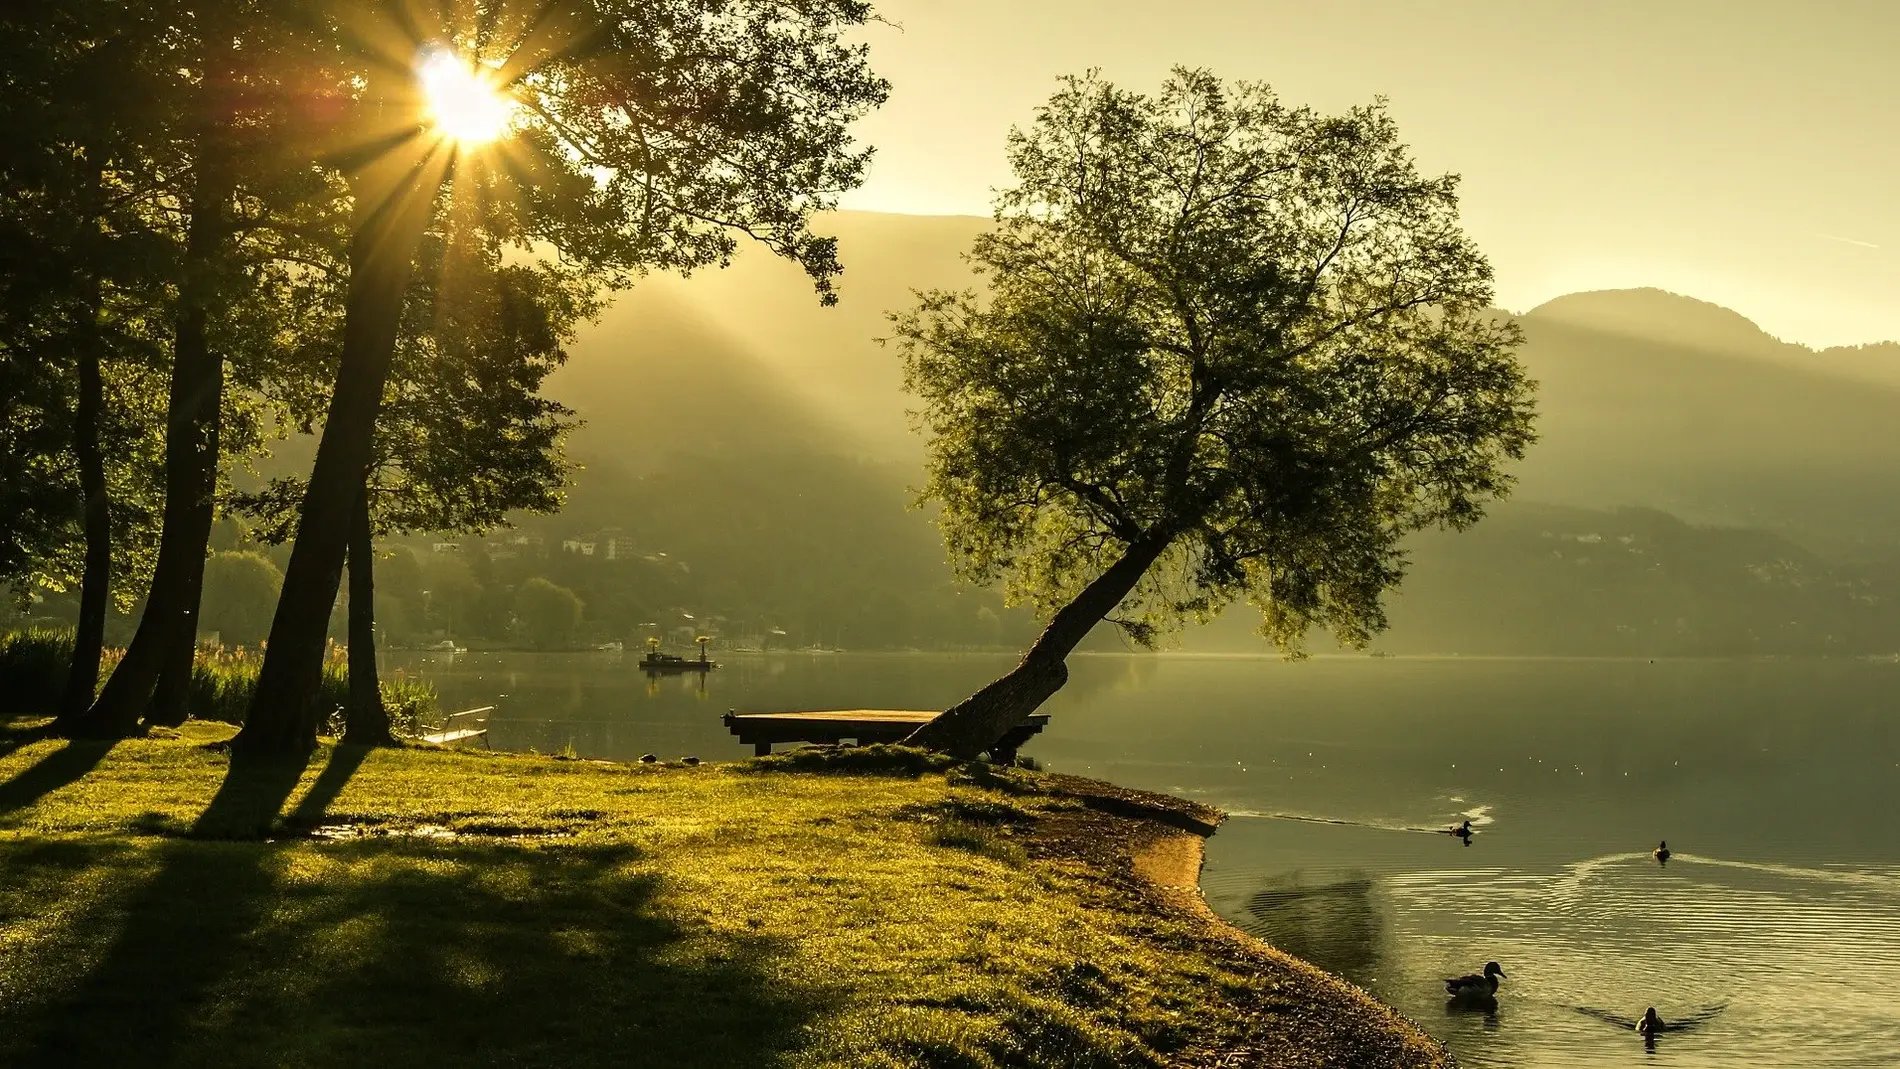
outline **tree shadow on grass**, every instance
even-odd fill
[[[19,1048],[9,1052],[0,1044],[0,1062],[29,1066],[162,1065],[172,1061],[184,1037],[217,1001],[216,987],[230,981],[244,941],[271,906],[275,859],[258,845],[166,842],[153,846],[155,869],[143,885],[100,888],[77,923],[95,928],[74,935],[84,942],[109,939],[90,969],[38,1007],[37,1019],[13,1020],[0,1030],[19,1037]],[[99,857],[98,864],[120,864],[119,878],[136,879],[146,867],[119,855]],[[0,1022],[12,1015],[0,1010]]]
[[[76,781],[98,766],[116,744],[115,740],[72,740],[0,784],[0,816],[28,807],[47,795]]]
[[[327,761],[317,777],[292,810],[285,817],[285,822],[303,828],[309,828],[321,822],[329,807],[375,748],[364,746],[338,744],[330,749]]]
[[[340,745],[329,748],[324,765],[296,806],[279,821],[283,806],[300,782],[309,762],[301,759],[249,758],[234,752],[228,772],[215,795],[188,832],[189,837],[216,839],[259,839],[287,826],[303,831],[319,823],[329,807],[374,748]]]
[[[53,737],[50,719],[37,717],[28,718],[12,717],[0,713],[0,758],[4,758],[19,749]]]
[[[771,939],[715,928],[692,903],[669,901],[662,878],[638,869],[639,853],[628,845],[519,845],[488,841],[216,842],[172,838],[152,846],[151,875],[138,889],[100,898],[83,922],[113,932],[93,966],[26,1007],[0,1007],[0,1062],[30,1066],[136,1064],[434,1064],[731,1066],[763,1064],[800,1045],[825,999],[773,966],[782,949]],[[19,962],[29,980],[58,963]]]

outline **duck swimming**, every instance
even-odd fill
[[[1490,999],[1499,988],[1499,979],[1507,977],[1497,961],[1486,962],[1482,974],[1471,974],[1445,980],[1447,994],[1452,998],[1475,999]]]
[[[1665,1030],[1667,1026],[1657,1013],[1654,1007],[1649,1007],[1643,1017],[1637,1024],[1635,1030],[1645,1036],[1653,1036]]]
[[[1672,855],[1666,841],[1660,841],[1658,847],[1652,852],[1659,864],[1666,864]]]
[[[1472,837],[1474,833],[1470,820],[1466,818],[1461,825],[1448,830],[1448,834],[1460,839],[1467,847],[1471,845]]]

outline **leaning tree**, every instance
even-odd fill
[[[1358,646],[1386,624],[1381,599],[1405,574],[1404,536],[1427,526],[1468,527],[1511,483],[1503,468],[1532,442],[1532,386],[1513,357],[1519,331],[1491,308],[1492,269],[1458,225],[1455,176],[1419,174],[1381,101],[1333,117],[1283,103],[1262,83],[1223,84],[1206,71],[1177,70],[1157,96],[1120,90],[1093,75],[1070,79],[1008,143],[1016,184],[998,194],[995,229],[977,239],[970,259],[988,283],[986,294],[930,292],[892,322],[929,450],[923,497],[941,503],[940,527],[963,577],[998,582],[1050,621],[1015,669],[920,728],[909,741],[969,756],[987,749],[1066,682],[1065,658],[1100,620],[1111,619],[1138,643],[1246,597],[1262,615],[1262,635],[1293,655],[1316,626]]]

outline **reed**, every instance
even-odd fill
[[[0,633],[0,713],[48,715],[56,710],[71,654],[73,637],[71,630],[41,627]],[[197,650],[188,698],[192,717],[241,725],[253,694],[262,660],[262,648],[207,646]],[[384,701],[398,735],[417,735],[423,720],[435,712],[438,698],[432,685],[398,670],[380,680]],[[329,708],[340,709],[347,703],[348,683],[347,647],[331,642],[323,668],[322,700]],[[123,654],[121,649],[106,649],[103,660],[101,682]]]

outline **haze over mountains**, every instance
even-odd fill
[[[1528,340],[1520,356],[1540,385],[1540,442],[1519,469],[1519,491],[1471,534],[1420,538],[1415,572],[1396,604],[1388,648],[1470,652],[1739,652],[1750,649],[1900,648],[1892,611],[1900,538],[1900,344],[1817,351],[1771,338],[1738,312],[1662,291],[1637,289],[1566,295],[1519,316]],[[840,307],[821,309],[797,270],[751,251],[725,272],[644,281],[581,338],[549,389],[587,419],[571,450],[585,464],[564,514],[530,523],[551,533],[620,526],[644,548],[663,549],[719,584],[722,597],[746,599],[747,583],[783,586],[788,569],[809,578],[779,597],[836,600],[821,616],[849,618],[853,603],[891,597],[890,590],[943,588],[949,576],[926,515],[904,511],[924,447],[908,427],[897,356],[874,342],[913,289],[970,284],[959,256],[986,220],[847,213],[830,218],[846,268]],[[1243,621],[1223,621],[1188,644],[1247,645]],[[929,644],[933,630],[921,616],[903,644]]]

